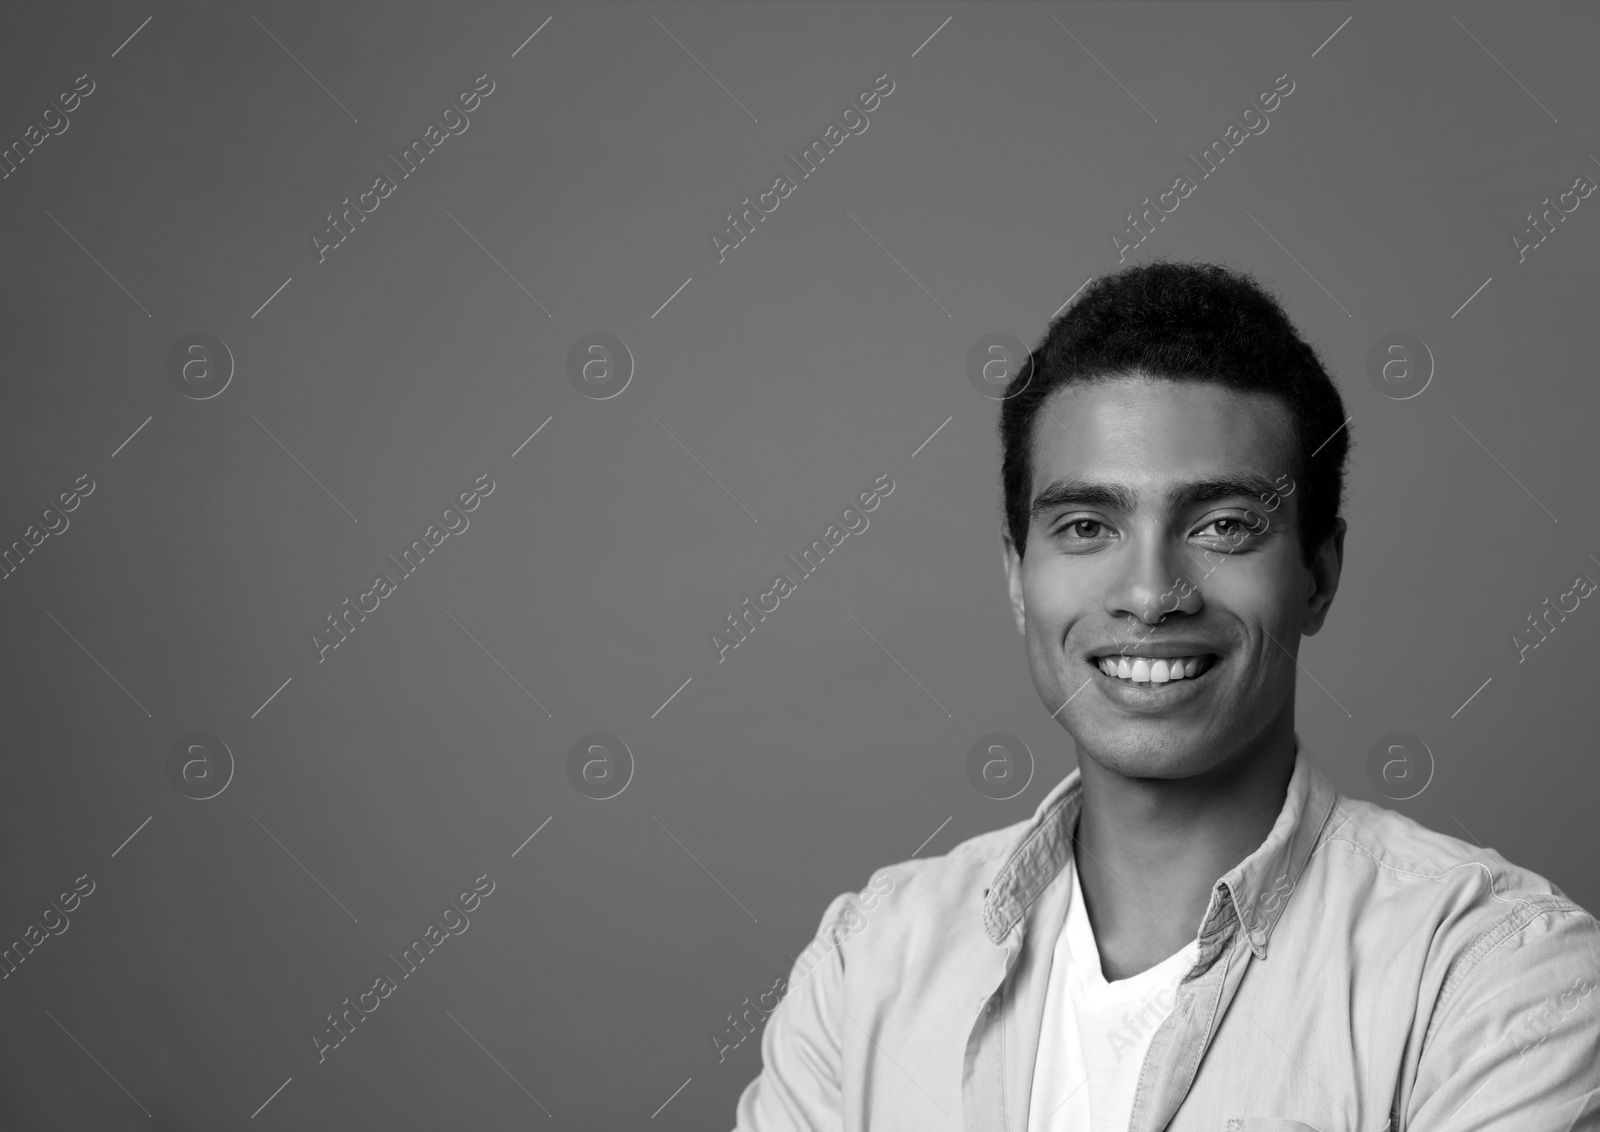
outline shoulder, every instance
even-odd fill
[[[1311,860],[1314,885],[1347,897],[1357,918],[1388,919],[1408,931],[1429,933],[1434,956],[1448,962],[1447,992],[1481,964],[1537,965],[1561,955],[1571,958],[1582,953],[1588,964],[1600,969],[1600,923],[1544,876],[1509,861],[1497,851],[1427,827],[1405,815],[1368,802],[1338,796]]]
[[[1339,1009],[1363,987],[1368,1031],[1381,1032],[1391,1022],[1405,1029],[1403,1070],[1394,1102],[1396,1126],[1427,1130],[1462,1127],[1456,1114],[1474,1104],[1471,1127],[1568,1128],[1585,1099],[1600,1095],[1600,1017],[1593,1011],[1595,986],[1600,983],[1600,923],[1546,878],[1473,841],[1430,829],[1409,817],[1367,802],[1336,796],[1304,872],[1309,899],[1300,901],[1294,934],[1302,961],[1333,969]]]
[[[1324,858],[1327,869],[1378,875],[1387,884],[1455,893],[1480,891],[1484,899],[1500,904],[1549,897],[1570,904],[1563,892],[1542,875],[1512,863],[1495,850],[1434,830],[1403,814],[1371,803],[1338,795],[1313,855]]]
[[[841,893],[830,902],[819,926],[818,942],[850,952],[892,950],[935,937],[948,937],[965,925],[981,932],[982,905],[990,883],[1017,846],[1038,823],[1037,815],[962,841],[943,855],[907,859],[875,869],[862,891]]]
[[[907,904],[928,914],[939,914],[956,905],[974,907],[973,901],[981,902],[991,881],[1028,834],[1040,824],[1036,815],[1012,824],[974,836],[958,844],[942,855],[911,859],[884,867],[879,873],[893,878],[909,898]]]

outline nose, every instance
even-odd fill
[[[1169,545],[1166,539],[1153,534],[1130,533],[1118,566],[1119,573],[1107,596],[1107,612],[1115,616],[1134,616],[1147,625],[1159,624],[1170,614],[1179,613],[1191,615],[1199,612],[1203,604],[1197,583],[1183,572],[1186,568],[1177,547]]]

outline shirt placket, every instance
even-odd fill
[[[1003,944],[995,948],[996,968],[992,992],[979,1002],[977,1016],[972,1025],[965,1051],[962,1083],[963,1127],[969,1129],[990,1129],[1008,1132],[1010,1114],[1007,1103],[1007,1073],[1005,1031],[1006,1002],[1010,980],[1019,953],[1020,933],[1014,929]],[[1025,1120],[1025,1107],[1020,1114]]]
[[[1249,953],[1239,932],[1239,924],[1226,889],[1218,885],[1200,937],[1201,948],[1196,966],[1204,968],[1201,974],[1179,985],[1177,1005],[1153,1036],[1138,1080],[1128,1132],[1163,1132],[1189,1092],[1219,1016],[1237,988]]]

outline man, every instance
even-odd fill
[[[1565,1132],[1600,1127],[1600,924],[1539,875],[1390,811],[1336,794],[1293,730],[1298,648],[1324,621],[1340,580],[1346,522],[1339,515],[1347,440],[1343,403],[1324,368],[1276,302],[1247,277],[1213,266],[1153,263],[1097,280],[1051,327],[1002,402],[1004,553],[1011,602],[1039,698],[1074,738],[1079,764],[1025,822],[969,840],[942,858],[913,860],[881,871],[865,911],[849,893],[833,901],[762,1035],[763,1073],[743,1092],[736,1115],[742,1132],[800,1129],[1134,1130],[1138,1132]]]

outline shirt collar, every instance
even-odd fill
[[[1197,934],[1203,958],[1220,949],[1235,923],[1244,929],[1255,956],[1265,959],[1268,940],[1338,798],[1335,790],[1297,739],[1295,763],[1282,808],[1271,831],[1259,847],[1214,883],[1210,900]],[[985,931],[996,946],[1019,924],[1035,899],[1072,859],[1072,838],[1082,801],[1081,776],[1077,768],[1046,795],[987,889],[982,914]]]

